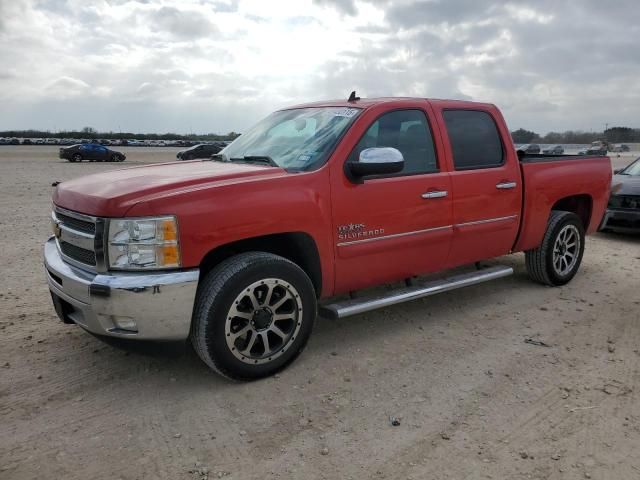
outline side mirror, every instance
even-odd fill
[[[404,159],[402,154],[399,150],[389,147],[379,147],[375,148],[369,148],[365,149],[360,153],[358,162],[347,162],[346,167],[347,174],[351,180],[361,181],[362,177],[374,175],[381,175],[397,173],[401,172],[404,167]]]
[[[619,168],[619,169],[615,169],[613,173],[616,174],[620,173],[620,172],[625,169]]]

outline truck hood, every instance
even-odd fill
[[[93,216],[114,217],[124,216],[129,209],[137,203],[167,196],[184,193],[190,190],[275,178],[287,175],[285,170],[268,166],[207,161],[195,161],[191,162],[176,162],[135,167],[94,174],[63,182],[58,185],[53,195],[53,203],[60,207]]]
[[[617,174],[613,176],[612,183],[612,194],[617,195],[640,195],[640,176],[636,175],[621,175]]]

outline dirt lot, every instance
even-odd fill
[[[522,254],[496,260],[516,268],[514,277],[339,321],[320,319],[306,351],[293,366],[273,378],[246,384],[231,383],[209,372],[192,351],[181,344],[127,350],[108,346],[74,326],[61,324],[53,312],[41,264],[41,245],[49,235],[50,183],[123,165],[62,162],[56,158],[56,147],[0,147],[0,228],[2,274],[0,284],[0,479],[141,479],[268,478],[386,479],[640,479],[640,237],[606,234],[589,237],[581,272],[567,287],[551,289],[528,281]],[[175,149],[126,149],[129,165],[172,159]],[[527,337],[544,342],[548,347],[523,342]],[[617,167],[631,160],[631,156],[613,160]],[[390,416],[400,418],[400,426],[391,426]]]

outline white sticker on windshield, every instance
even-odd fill
[[[357,109],[346,107],[343,108],[338,110],[334,113],[334,116],[342,117],[351,118],[357,114],[358,113],[358,109]]]

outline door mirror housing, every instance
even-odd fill
[[[624,168],[619,168],[617,169],[616,169],[612,172],[615,174],[617,174],[624,170]]]
[[[377,147],[364,149],[360,154],[358,162],[347,162],[345,166],[347,175],[351,180],[360,183],[364,177],[375,175],[384,175],[398,173],[402,171],[404,167],[404,159],[402,154],[398,149],[390,147]]]

